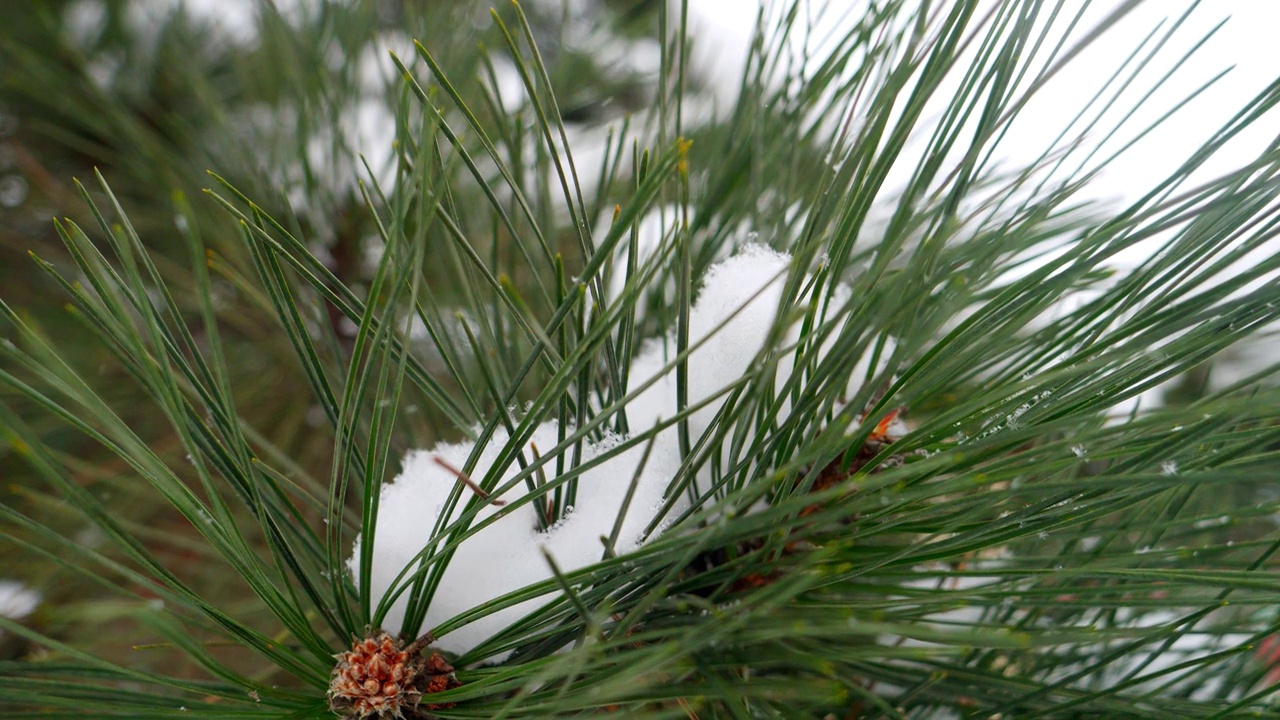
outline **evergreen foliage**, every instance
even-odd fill
[[[642,546],[577,570],[549,564],[550,577],[429,629],[435,637],[534,597],[541,607],[448,663],[460,684],[428,695],[435,717],[1197,717],[1280,716],[1270,701],[1280,542],[1273,471],[1280,434],[1280,397],[1270,359],[1225,386],[1203,380],[1221,354],[1269,331],[1280,316],[1273,242],[1280,224],[1280,148],[1216,178],[1196,172],[1249,126],[1276,122],[1277,80],[1174,172],[1122,208],[1094,203],[1088,182],[1114,159],[1096,148],[1146,100],[1142,66],[1182,24],[1158,28],[1026,167],[1000,167],[996,151],[1028,99],[1095,37],[1060,5],[1029,0],[875,3],[813,63],[791,53],[808,31],[802,8],[766,13],[733,108],[717,108],[689,70],[681,4],[604,1],[573,22],[538,2],[481,14],[469,3],[320,3],[292,15],[264,5],[251,43],[216,34],[184,10],[138,30],[126,2],[106,2],[101,35],[73,39],[67,3],[32,4],[4,32],[4,98],[34,195],[3,232],[0,299],[0,526],[6,571],[42,588],[47,601],[24,621],[1,617],[0,714],[13,717],[333,717],[328,692],[337,657],[379,625],[389,602],[370,593],[372,542],[347,570],[355,537],[373,538],[380,494],[412,447],[503,437],[499,465],[442,491],[461,509],[405,573],[406,621],[385,630],[411,644],[456,547],[479,530],[482,500],[518,485],[556,520],[590,467],[676,431],[682,464],[668,487],[672,512]],[[700,388],[689,388],[690,310],[708,268],[753,242],[791,256],[769,342],[708,406],[720,408],[705,433],[693,426]],[[678,412],[652,427],[628,424],[633,361],[649,338],[666,338]],[[655,75],[597,67],[590,39],[606,29],[614,37],[662,40]],[[389,135],[359,149],[350,117],[367,103],[390,109]],[[524,456],[527,435],[547,420],[563,429],[556,445]],[[1117,269],[1116,256],[1156,240],[1160,248],[1134,267]],[[1132,401],[1171,379],[1181,383],[1158,408]],[[588,162],[581,149],[592,132],[608,138]],[[105,56],[121,64],[108,81],[92,77]],[[621,440],[592,459],[581,448],[608,437]],[[392,48],[395,64],[353,61]],[[524,89],[495,92],[509,69]]]

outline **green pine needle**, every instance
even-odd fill
[[[1280,456],[1280,365],[1266,357],[1233,383],[1209,383],[1229,353],[1256,352],[1280,319],[1279,256],[1266,253],[1280,230],[1280,150],[1273,144],[1246,165],[1208,179],[1199,170],[1237,136],[1276,121],[1280,79],[1251,100],[1208,141],[1126,205],[1092,203],[1091,181],[1174,112],[1196,112],[1203,86],[1145,127],[1134,118],[1174,74],[1152,78],[1142,70],[1194,26],[1190,12],[1134,41],[1132,53],[1024,167],[1000,165],[1002,143],[1030,100],[1136,4],[1125,3],[1093,30],[1056,3],[964,0],[944,4],[871,3],[820,62],[797,63],[782,43],[808,36],[802,5],[764,12],[734,107],[702,121],[684,3],[597,3],[599,31],[659,41],[657,77],[610,73],[540,5],[500,7],[480,30],[467,3],[363,5],[325,2],[297,19],[262,8],[256,44],[200,44],[201,22],[181,11],[162,22],[150,50],[115,2],[90,46],[74,44],[60,11],[30,7],[0,39],[11,74],[0,101],[31,125],[15,142],[43,172],[41,231],[0,233],[0,464],[5,573],[41,589],[46,601],[28,618],[0,617],[0,716],[13,717],[333,718],[328,693],[336,655],[383,623],[397,599],[408,601],[401,639],[414,641],[458,548],[507,513],[530,504],[543,531],[572,512],[584,474],[633,449],[643,455],[621,507],[627,515],[659,433],[678,435],[680,465],[638,551],[619,553],[623,516],[600,538],[599,563],[573,570],[547,554],[550,578],[492,599],[429,629],[435,638],[530,599],[539,607],[450,661],[462,686],[422,697],[436,717],[1242,717],[1280,717],[1273,695],[1280,592],[1274,468]],[[708,269],[752,241],[790,254],[769,342],[711,399],[691,388],[690,361],[706,343],[690,332],[691,310]],[[407,451],[445,441],[474,443],[425,545],[383,598],[371,589],[381,494]],[[632,373],[647,340],[661,345],[678,394],[674,415],[644,428],[627,408],[653,380]],[[384,105],[396,128],[384,141],[389,170],[344,133],[343,107]],[[391,82],[371,92],[354,59],[394,41]],[[588,159],[577,112],[612,120],[599,160]],[[94,84],[94,61],[121,56],[117,85]],[[1115,271],[1114,259],[1154,241],[1160,245],[1130,271]],[[556,445],[526,449],[536,428],[557,421]],[[1131,407],[1136,398],[1172,382],[1162,408]],[[495,90],[508,70],[519,76],[522,105]],[[480,449],[503,436],[495,462],[480,466]],[[717,408],[704,435],[692,423],[703,408]],[[899,437],[880,424],[900,415],[910,429]],[[250,122],[265,107],[276,123]]]

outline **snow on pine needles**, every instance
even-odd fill
[[[582,462],[606,456],[603,461],[579,475],[574,505],[549,526],[540,516],[542,502],[517,502],[529,492],[525,483],[518,482],[493,502],[473,498],[482,505],[472,525],[500,516],[459,544],[428,607],[422,631],[429,630],[455,616],[512,591],[554,577],[543,551],[566,573],[602,560],[602,537],[609,537],[619,513],[627,506],[615,549],[621,555],[645,543],[644,529],[679,515],[690,503],[684,492],[669,505],[663,518],[656,518],[666,504],[668,487],[682,465],[675,423],[656,433],[629,504],[625,501],[646,449],[641,443],[619,452],[615,447],[626,438],[610,435],[585,445]],[[689,416],[689,434],[694,442],[707,431],[728,394],[722,390],[748,373],[767,341],[780,305],[791,257],[753,244],[709,269],[690,312],[689,407],[711,400]],[[471,443],[442,444],[408,453],[400,475],[382,489],[374,540],[371,589],[375,602],[385,596],[420,552],[431,541],[461,468],[474,448]],[[677,415],[674,335],[645,342],[630,366],[628,395],[655,379],[626,405],[629,428],[636,436]],[[437,638],[437,648],[456,653],[465,652],[538,607],[546,598],[535,598],[486,615]],[[523,449],[525,460],[554,447],[564,437],[554,420],[540,423]],[[500,428],[481,452],[471,476],[484,478],[511,436]],[[381,624],[393,632],[403,623],[409,592],[399,595]],[[850,296],[846,288],[832,289],[828,315],[839,312]],[[785,383],[791,371],[790,355],[778,363],[777,388]],[[449,522],[459,519],[473,493],[468,492],[452,511]],[[357,540],[349,566],[357,577],[362,538]],[[521,470],[512,463],[496,487],[509,484]],[[796,342],[799,325],[791,327],[781,346]],[[556,462],[548,462],[544,469],[547,482],[554,482]],[[799,297],[798,306],[822,298]],[[851,377],[866,377],[865,366]]]

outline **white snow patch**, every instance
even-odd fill
[[[525,483],[517,482],[499,497],[505,506],[484,503],[475,522],[499,518],[459,544],[428,609],[423,629],[433,628],[458,614],[510,592],[554,577],[543,555],[544,547],[564,572],[571,572],[602,559],[601,536],[609,536],[644,451],[643,443],[620,452],[614,448],[626,438],[610,437],[600,444],[586,443],[584,459],[607,458],[579,478],[575,509],[548,530],[538,531],[540,502],[512,507],[528,493]],[[688,358],[690,406],[713,397],[746,374],[765,344],[779,306],[791,257],[760,246],[748,246],[735,256],[710,268],[690,313],[690,347],[705,340]],[[409,453],[399,476],[381,492],[372,569],[372,597],[383,598],[397,576],[431,540],[449,493],[460,481],[435,458],[461,469],[474,448],[471,444],[443,444]],[[642,434],[677,414],[675,371],[666,367],[675,354],[672,336],[647,342],[632,363],[628,391],[634,391],[652,378],[658,379],[626,405],[631,431]],[[658,433],[625,518],[616,549],[621,554],[637,549],[646,539],[641,535],[655,518],[681,462],[674,425]],[[523,601],[439,637],[440,648],[463,653],[542,604],[542,598]],[[533,461],[532,444],[544,459],[553,453],[560,434],[555,422],[544,422],[520,448],[526,461]],[[500,452],[511,442],[508,434],[500,431],[481,451],[470,479],[483,483]],[[690,436],[696,439],[707,431],[724,398],[719,398],[689,416]],[[406,609],[407,593],[397,599],[382,625],[398,630]],[[839,287],[832,295],[831,313],[849,302],[849,291]],[[790,377],[790,360],[777,364],[778,387]],[[496,487],[514,479],[520,466],[511,462]],[[361,542],[358,538],[349,567],[357,575]],[[673,503],[669,518],[688,508],[683,496]],[[543,468],[548,482],[556,481],[554,459]],[[464,489],[463,503],[479,502],[471,491]],[[799,330],[793,327],[784,343],[794,342]],[[869,369],[865,364],[853,377],[863,379]],[[456,508],[448,518],[455,521],[462,511]]]
[[[553,577],[541,549],[547,549],[564,572],[571,571],[601,560],[603,549],[599,537],[609,535],[644,447],[635,446],[580,476],[575,510],[545,532],[537,531],[536,502],[512,508],[484,504],[476,523],[501,513],[500,519],[461,543],[449,564],[426,615],[425,627],[434,627],[456,615],[505,594]],[[473,447],[469,444],[446,444],[409,453],[399,478],[383,490],[376,532],[372,584],[375,597],[382,598],[395,577],[429,541],[450,490],[459,480],[435,461],[437,457],[461,469]],[[645,467],[619,537],[617,550],[623,554],[639,547],[642,532],[660,505],[668,482],[680,464],[673,447],[655,447]],[[537,607],[544,599],[532,599],[506,608],[440,637],[436,645],[447,651],[463,653]],[[472,477],[482,479],[510,438],[500,431],[483,451]],[[531,443],[543,451],[557,446],[557,426],[550,422],[538,426]],[[407,605],[407,592],[396,601],[383,624],[387,628],[399,628]],[[522,482],[500,497],[509,507],[528,493]],[[585,455],[588,460],[609,448],[587,444]],[[520,466],[514,464],[503,474],[503,484],[515,476]],[[357,540],[350,566],[357,572],[360,544]],[[548,480],[554,475],[554,463],[548,463]],[[461,508],[456,508],[450,519],[458,518]],[[525,458],[533,459],[526,444]],[[467,490],[463,502],[472,494]]]
[[[0,616],[13,620],[20,620],[31,614],[39,605],[43,596],[37,591],[30,588],[22,582],[14,580],[0,580]]]
[[[1183,619],[1177,612],[1165,610],[1144,612],[1123,609],[1116,615],[1116,627],[1137,629],[1164,627],[1172,631],[1176,626],[1177,637],[1165,648],[1166,636],[1153,637],[1151,643],[1142,649],[1126,654],[1089,679],[1098,686],[1107,687],[1136,675],[1135,690],[1146,691],[1159,687],[1169,693],[1188,688],[1192,700],[1206,700],[1218,694],[1222,681],[1213,664],[1206,662],[1210,655],[1246,644],[1251,636],[1245,632],[1228,632],[1220,627],[1182,627]],[[1099,656],[1119,645],[1131,643],[1132,639],[1126,637],[1078,651],[1085,656]],[[1079,666],[1067,665],[1054,673],[1050,679],[1077,671]],[[1239,699],[1239,691],[1231,693],[1230,699]],[[1189,664],[1183,668],[1174,670],[1178,664]],[[1190,664],[1199,661],[1205,664]]]

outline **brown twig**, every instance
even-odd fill
[[[458,480],[462,482],[481,498],[489,501],[495,506],[502,506],[506,504],[506,501],[493,498],[486,492],[465,473],[454,467],[446,461],[437,455],[433,455],[432,458],[434,462],[455,476]]]

